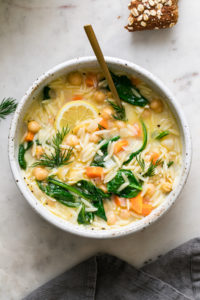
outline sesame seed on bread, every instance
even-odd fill
[[[178,19],[178,0],[132,0],[129,4],[128,8],[130,9],[130,14],[128,20],[128,25],[125,27],[129,32],[145,30],[160,29],[173,27],[177,23]]]

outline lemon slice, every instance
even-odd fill
[[[69,102],[62,107],[58,113],[56,117],[55,124],[56,129],[59,130],[68,125],[71,129],[83,122],[89,119],[93,119],[98,117],[98,112],[96,108],[90,104],[84,101],[79,100],[81,101],[73,101]]]

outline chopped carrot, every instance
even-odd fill
[[[124,147],[128,146],[128,144],[129,144],[127,140],[122,140],[117,142],[116,142],[114,146],[114,154],[116,154],[123,150]]]
[[[120,198],[119,196],[115,195],[114,197],[114,201],[116,205],[122,207],[126,207],[126,202],[125,198]]]
[[[144,216],[148,216],[152,211],[153,209],[152,205],[145,203],[143,203],[142,211],[142,215]]]
[[[140,79],[139,79],[135,77],[131,77],[131,80],[132,84],[136,86],[140,84],[141,83]]]
[[[156,152],[154,152],[155,153],[152,153],[151,158],[152,164],[153,162],[154,166],[159,158],[160,154]]]
[[[139,194],[135,197],[130,199],[131,205],[130,204],[130,209],[139,214],[142,214],[143,206],[143,198],[141,194],[141,193]]]
[[[101,125],[99,126],[103,128],[101,129],[108,129],[108,120],[107,119],[103,119],[97,124]],[[98,129],[100,129],[99,127]]]
[[[27,141],[28,142],[33,140],[35,134],[33,132],[29,131],[28,132],[26,136],[25,135],[24,141]]]
[[[88,87],[92,87],[97,85],[97,78],[95,74],[93,73],[88,73],[86,78],[85,81],[85,82]]]
[[[90,166],[92,167],[86,167],[86,174],[89,178],[93,178],[102,177],[103,173],[103,168],[101,167],[94,167]]]
[[[83,96],[81,95],[74,95],[72,99],[73,101],[78,100],[82,100],[83,98]]]
[[[136,122],[137,123],[134,123],[132,127],[133,127],[133,136],[136,137],[141,137],[142,133],[142,130],[140,125]]]

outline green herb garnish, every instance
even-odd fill
[[[168,168],[170,168],[174,163],[174,161],[171,161],[167,164]]]
[[[107,188],[109,193],[112,193],[124,198],[131,198],[136,197],[141,190],[142,190],[142,186],[140,182],[136,179],[133,173],[129,170],[126,170],[122,169],[118,171],[116,175],[112,180],[107,183]],[[125,181],[123,175],[123,174],[126,176],[129,181],[129,185],[122,190],[120,191],[118,191],[122,184],[126,182]]]
[[[156,167],[162,164],[162,160],[160,159],[158,159],[155,163],[154,165],[152,160],[150,164],[150,165],[147,170],[142,176],[145,177],[151,177],[155,175],[155,171]]]
[[[107,100],[108,103],[112,106],[115,111],[115,114],[112,115],[114,119],[119,120],[126,121],[126,118],[125,109],[122,105],[121,107],[112,101],[111,100]]]
[[[141,154],[138,156],[136,156],[136,159],[142,170],[143,172],[145,169],[145,163],[144,159],[141,158]]]
[[[134,152],[131,154],[130,155],[127,161],[124,162],[125,165],[129,163],[132,159],[142,152],[146,147],[148,138],[147,129],[145,124],[142,120],[141,122],[143,130],[143,143],[140,149],[139,149],[135,152]]]
[[[92,182],[84,180],[79,181],[74,185],[69,185],[67,184],[50,177],[48,180],[48,182],[58,186],[86,200],[91,202],[92,205],[97,208],[97,211],[91,213],[105,220],[106,221],[107,220],[105,212],[103,205],[103,199],[108,199],[110,198],[110,194],[105,193],[100,189],[95,186]],[[80,212],[83,216],[84,211]],[[83,219],[82,216],[81,219]]]
[[[86,212],[85,207],[84,203],[83,205],[82,203],[82,207],[80,211],[78,216],[77,221],[80,224],[86,224],[84,225],[91,224],[93,222],[94,218],[94,214],[91,212]]]
[[[26,148],[24,145],[25,144],[21,144],[19,145],[18,160],[20,167],[25,170],[27,166],[27,163],[25,159],[25,155],[26,151],[28,151],[31,147],[33,144],[32,140],[31,142],[30,140],[27,144]]]
[[[118,76],[112,73],[112,75],[111,73],[115,85],[119,96],[122,100],[130,104],[143,107],[149,103],[149,102],[146,98],[141,95],[139,90],[134,86],[133,85],[131,81],[128,77],[124,75],[122,76]]]
[[[116,141],[120,139],[120,136],[115,136],[117,137],[112,138],[109,140],[105,141],[105,144],[101,146],[100,151],[101,149],[102,155],[99,155],[97,152],[96,155],[94,157],[93,162],[90,164],[93,166],[97,166],[104,167],[104,163],[105,163],[104,159],[108,154],[107,150],[108,148],[109,143],[112,142]]]
[[[45,152],[41,157],[41,159],[33,164],[32,166],[45,166],[51,168],[58,167],[60,166],[69,164],[69,160],[72,154],[73,150],[73,148],[69,148],[68,150],[64,150],[64,151],[60,149],[60,145],[61,145],[65,137],[69,132],[69,127],[67,126],[62,129],[62,131],[57,131],[56,135],[53,137],[52,141],[52,145],[54,149],[54,151],[49,155],[48,156]]]
[[[158,134],[155,138],[155,139],[160,140],[170,134],[171,133],[167,130],[165,131],[163,131]]]
[[[80,204],[79,202],[75,202],[75,198],[70,192],[63,188],[50,182],[46,183],[43,183],[39,181],[36,181],[39,188],[46,194],[51,197],[55,199],[64,205],[70,207],[76,207],[80,206]]]
[[[6,116],[12,113],[16,110],[17,104],[16,100],[12,98],[4,98],[0,104],[0,117],[1,119],[5,119]]]
[[[50,90],[51,90],[49,86],[45,86],[43,89],[43,100],[47,100],[51,98],[50,95]]]

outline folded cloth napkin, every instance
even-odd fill
[[[23,300],[114,300],[169,300],[185,300],[191,299],[200,300],[200,238],[192,240],[160,257],[156,261],[146,265],[140,269],[137,269],[125,262],[111,255],[103,254],[97,255],[83,262],[34,291]]]

